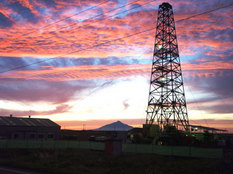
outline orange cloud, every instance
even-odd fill
[[[228,62],[222,61],[218,61],[208,62],[204,62],[204,64],[201,60],[199,63],[193,64],[187,64],[189,63],[182,64],[182,65],[183,70],[207,70],[224,69],[233,69],[233,60]]]
[[[8,30],[0,30],[6,36],[0,42],[0,55],[5,56],[25,56],[48,57],[52,57],[64,55],[68,57],[98,57],[117,56],[121,57],[130,55],[131,56],[135,55],[135,50],[140,50],[137,48],[142,48],[141,53],[142,57],[147,55],[146,49],[153,50],[154,38],[155,29],[148,33],[144,33],[128,38],[111,42],[100,46],[97,45],[121,37],[142,31],[149,28],[155,28],[156,13],[153,9],[146,11],[141,11],[129,14],[121,18],[108,18],[108,14],[104,14],[103,18],[92,19],[79,22],[76,20],[64,21],[38,30],[33,28],[39,28],[46,25],[44,19],[40,21],[34,27],[30,23],[24,26],[20,25],[16,25]],[[180,50],[181,54],[193,54],[198,53],[189,48],[193,46],[197,47],[202,46],[209,46],[216,50],[225,49],[229,49],[229,45],[232,45],[232,42],[225,42],[213,40],[210,36],[206,36],[202,34],[196,39],[188,39],[195,37],[194,32],[198,32],[200,33],[207,32],[211,29],[224,29],[226,26],[232,28],[228,18],[223,18],[225,25],[220,28],[218,27],[222,26],[215,22],[210,23],[202,23],[194,24],[198,21],[214,21],[215,18],[212,15],[208,14],[188,20],[189,24],[182,22],[176,24]],[[57,12],[58,9],[64,7],[65,3],[61,1],[55,1],[57,9],[50,8],[51,12]],[[34,9],[28,0],[21,0],[20,3],[26,7],[32,10]],[[108,3],[103,5],[102,9],[107,10],[116,5],[116,2],[111,2],[108,8]],[[175,15],[177,19],[184,18],[192,14],[183,14],[179,12]],[[77,2],[78,5],[79,1],[72,3],[68,1],[66,5],[70,8]],[[192,3],[190,2],[181,2],[181,3],[175,5],[177,6]],[[92,13],[88,11],[83,14],[83,18],[87,14]],[[65,16],[59,16],[60,18],[70,16],[64,13]],[[142,4],[146,1],[139,1],[138,4]],[[187,38],[183,38],[183,34],[187,36]],[[33,29],[28,29],[27,26],[31,27]],[[221,16],[225,14],[225,12],[220,14]],[[86,2],[87,4],[92,2]],[[156,2],[158,5],[160,2]]]
[[[53,68],[49,70],[45,70],[25,71],[18,71],[7,74],[1,77],[4,78],[13,78],[34,79],[41,79],[51,81],[62,81],[79,80],[83,80],[100,79],[98,78],[107,79],[113,79],[117,78],[130,76],[135,75],[141,75],[145,73],[147,73],[150,68],[150,65],[97,65],[91,65],[86,66],[77,66],[71,67]]]
[[[67,129],[82,130],[83,128],[87,130],[88,129],[96,129],[107,124],[109,124],[113,122],[118,121],[117,119],[107,120],[103,120],[99,119],[101,120],[83,120],[76,121],[78,120],[66,121],[67,120],[61,121],[56,121],[60,126],[61,124],[62,129]],[[233,132],[233,120],[223,120],[205,119],[199,120],[190,120],[190,124],[196,125],[200,125],[204,126],[217,128],[222,129],[226,129],[230,132]],[[120,121],[131,126],[136,127],[142,127],[142,123],[143,125],[145,123],[145,119],[121,119]]]

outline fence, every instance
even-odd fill
[[[147,144],[141,145],[143,144],[123,144],[122,149],[123,152],[142,153],[156,154],[174,156],[192,157],[209,158],[222,158],[223,156],[223,150],[219,148],[199,148],[195,147],[179,146],[159,146]],[[0,149],[28,148],[55,149],[63,149],[68,148],[99,150],[103,151],[106,145],[102,142],[82,141],[34,141],[12,140],[0,140]]]
[[[131,144],[124,144],[123,147],[123,152],[145,153],[154,154],[166,155],[173,156],[193,157],[208,158],[222,158],[223,156],[223,149],[217,148],[205,148],[181,146],[161,146],[151,145]]]
[[[15,148],[31,148],[52,149],[58,149],[71,148],[84,149],[103,150],[104,150],[104,148],[105,144],[100,142],[82,141],[33,141],[15,140],[0,140],[0,148],[12,149]]]

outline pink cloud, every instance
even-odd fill
[[[115,119],[111,119],[113,120],[98,120],[74,121],[75,120],[69,121],[56,121],[60,126],[61,124],[62,129],[71,129],[82,130],[84,125],[85,129],[95,129],[105,125],[119,120]],[[190,120],[190,123],[194,125],[199,125],[216,128],[221,129],[226,129],[230,132],[233,132],[233,120],[223,120],[205,119],[201,119],[199,120]],[[126,124],[130,125],[134,127],[142,127],[142,124],[145,124],[145,119],[121,119],[120,121]]]
[[[55,109],[51,110],[43,111],[36,111],[32,110],[24,111],[13,109],[4,109],[0,108],[0,111],[1,115],[7,116],[11,114],[14,116],[18,117],[19,116],[25,116],[29,115],[34,116],[42,116],[47,115],[45,116],[49,115],[64,113],[70,110],[72,107],[68,105],[62,104],[60,105],[58,105]]]

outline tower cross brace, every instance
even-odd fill
[[[174,16],[172,6],[168,3],[163,3],[159,6],[155,40],[154,51],[152,64],[150,84],[148,103],[146,120],[146,124],[150,125],[156,123],[162,128],[168,125],[176,126],[177,128],[181,126],[182,128],[186,129],[189,124],[188,116],[187,112],[185,95],[184,90],[182,73],[179,54],[178,50],[178,46],[176,34]]]

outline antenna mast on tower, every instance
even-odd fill
[[[189,124],[183,82],[180,60],[178,49],[178,45],[176,35],[174,16],[172,6],[168,3],[163,3],[159,6],[156,32],[155,39],[154,51],[151,74],[149,95],[147,111],[146,122],[147,125],[151,125],[154,123],[158,124],[162,129],[167,125],[170,125],[185,129],[186,129]]]

